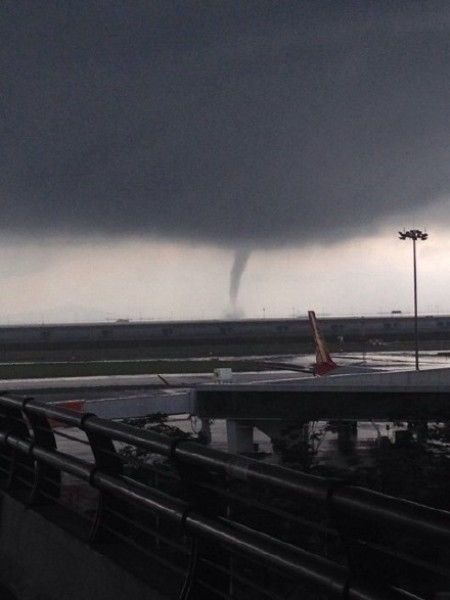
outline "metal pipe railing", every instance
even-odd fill
[[[405,500],[396,498],[338,481],[326,479],[258,461],[242,456],[234,455],[216,450],[188,441],[171,439],[156,433],[137,429],[117,423],[112,423],[94,416],[88,416],[84,422],[85,430],[112,436],[119,441],[123,441],[165,456],[171,456],[181,463],[204,468],[220,469],[230,477],[247,481],[253,481],[301,496],[317,502],[326,503],[334,510],[349,517],[359,516],[370,521],[380,522],[380,520],[418,535],[430,536],[443,542],[450,543],[450,524],[449,513]]]
[[[180,534],[220,546],[232,555],[241,556],[263,567],[284,575],[294,581],[302,581],[334,597],[362,600],[391,600],[415,596],[392,585],[379,586],[370,578],[361,580],[349,553],[350,566],[340,564],[236,521],[232,514],[218,510],[208,496],[210,488],[203,486],[205,475],[217,474],[228,482],[262,486],[266,490],[323,507],[331,520],[335,520],[345,546],[351,534],[342,531],[343,523],[356,520],[380,527],[393,527],[400,532],[443,545],[450,541],[450,513],[384,495],[339,481],[317,477],[215,450],[193,442],[167,436],[99,418],[91,414],[82,414],[29,399],[0,396],[0,455],[9,471],[7,486],[14,490],[14,475],[24,460],[32,461],[35,468],[32,498],[35,502],[43,482],[38,476],[38,469],[45,467],[51,475],[65,473],[87,483],[100,493],[90,535],[94,542],[101,529],[108,530],[108,514],[118,519],[134,507],[172,523]],[[147,452],[155,453],[172,461],[181,475],[181,497],[173,497],[149,485],[133,481],[123,473],[122,464],[112,442],[128,444]],[[92,450],[92,462],[58,451],[48,419],[52,419],[85,432]],[[198,484],[204,499],[191,491]],[[47,500],[55,501],[54,491]],[[194,578],[190,572],[190,587]]]

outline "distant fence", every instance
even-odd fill
[[[356,600],[393,600],[403,598],[443,599],[450,590],[450,513],[352,486],[343,481],[320,478],[248,458],[217,451],[193,441],[168,436],[27,399],[0,396],[0,488],[32,507],[45,507],[49,517],[125,564],[171,599],[264,599],[279,600],[341,598]],[[66,424],[65,428],[54,428],[55,423]]]

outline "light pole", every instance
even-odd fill
[[[428,238],[428,234],[418,230],[414,229],[407,231],[403,230],[403,232],[399,231],[399,239],[401,240],[412,239],[413,243],[413,269],[414,291],[414,321],[415,343],[415,360],[416,370],[419,370],[419,361],[418,338],[418,327],[417,304],[417,278],[416,255],[416,241],[420,240],[424,241]]]

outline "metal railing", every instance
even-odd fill
[[[128,567],[171,598],[188,599],[303,599],[345,598],[357,600],[432,599],[450,590],[450,570],[447,559],[450,537],[450,513],[384,495],[337,480],[321,478],[241,456],[218,451],[189,440],[168,436],[24,398],[1,396],[0,401],[0,487],[67,528],[118,560],[127,560]]]

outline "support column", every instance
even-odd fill
[[[200,430],[198,434],[199,441],[200,441],[206,445],[210,445],[212,437],[211,434],[211,428],[209,419],[205,418],[201,418],[201,426]]]
[[[272,444],[273,453],[281,456],[283,461],[295,458],[302,462],[307,462],[306,458],[309,452],[309,442],[310,426],[309,422],[299,422],[284,420],[269,419],[267,420],[255,420],[253,425],[270,437]]]
[[[253,425],[246,421],[227,419],[226,422],[228,452],[241,454],[242,453],[249,453],[253,452]]]
[[[351,453],[354,449],[357,438],[357,421],[340,421],[337,426],[338,440],[338,446],[339,450],[343,453]]]

